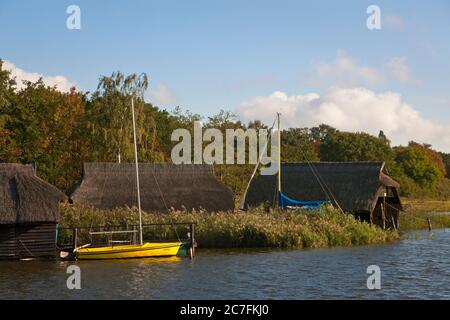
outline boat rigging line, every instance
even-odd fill
[[[301,153],[305,161],[308,165],[322,190],[325,194],[329,201],[335,204],[338,209],[343,213],[345,213],[344,212],[334,195],[330,188],[329,188],[327,184],[321,176],[317,169],[307,158],[305,153],[301,151]]]
[[[170,210],[165,200],[164,196],[154,172],[154,170],[152,170],[152,175],[154,179],[159,192],[160,196],[165,207],[168,213],[170,213]],[[172,226],[175,232],[177,238],[179,242],[181,242],[177,229],[170,214],[169,215],[169,219]]]
[[[300,153],[310,169],[314,177],[321,188],[323,192],[330,202],[336,206],[343,214],[344,212],[342,208],[334,195],[332,191],[329,187],[326,182],[315,167],[309,160],[304,152],[300,148]],[[266,143],[262,151],[261,151],[259,159],[253,171],[248,183],[240,204],[240,209],[244,211],[244,206],[247,193],[250,187],[251,182],[254,178],[256,174],[258,168],[261,162],[264,152],[266,151],[269,139],[267,139]],[[281,132],[279,132],[279,147],[278,154],[279,158],[278,181],[278,188],[276,188],[275,194],[281,190],[281,139]],[[274,127],[278,121],[278,127],[280,122],[280,113],[278,113],[268,133],[270,138],[270,134]],[[281,131],[280,127],[277,129]]]
[[[136,178],[138,198],[139,222],[139,228],[140,244],[143,245],[143,241],[142,218],[141,206],[140,189],[139,180],[138,157],[137,149],[136,132],[135,117],[134,106],[134,97],[132,97],[132,114],[133,126],[134,146],[135,156],[136,174]],[[168,207],[163,194],[153,170],[152,169],[152,174],[159,192],[163,203],[165,207],[168,212],[170,211]],[[172,225],[174,229],[176,235],[179,242],[181,241],[176,228],[171,217],[169,217]]]
[[[261,163],[263,156],[266,150],[268,145],[269,139],[267,139],[265,144],[263,148],[260,152],[259,158],[258,161],[255,166],[251,176],[249,180],[243,196],[241,200],[240,207],[241,210],[244,210],[244,206],[247,193],[248,190],[250,186],[251,182],[256,174],[260,163]],[[276,123],[277,119],[277,117],[276,117],[272,125],[269,129],[268,131],[268,135],[270,138],[270,133],[271,133]]]

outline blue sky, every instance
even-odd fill
[[[128,73],[148,72],[151,81],[148,98],[163,107],[170,109],[177,105],[203,115],[214,115],[220,108],[235,111],[245,120],[249,117],[269,118],[273,109],[265,109],[266,102],[290,115],[290,126],[302,126],[302,116],[307,117],[304,126],[320,122],[319,115],[332,122],[334,113],[324,113],[325,106],[331,103],[338,104],[339,114],[355,114],[355,110],[342,107],[337,101],[342,94],[334,88],[365,88],[364,93],[385,106],[396,99],[385,102],[383,93],[394,92],[402,102],[380,110],[381,114],[402,113],[406,103],[419,131],[435,130],[423,135],[424,141],[450,151],[450,141],[437,141],[446,131],[450,117],[450,2],[437,0],[430,3],[422,1],[218,1],[91,1],[18,1],[0,0],[0,58],[27,72],[35,72],[47,76],[62,75],[85,91],[94,91],[99,76],[118,70]],[[366,128],[373,134],[381,126],[378,121],[372,128],[363,114],[356,118],[343,115],[334,125],[343,129],[358,131]],[[401,129],[392,124],[383,128],[391,134],[395,142],[405,143],[409,133],[416,141],[423,137],[405,124]],[[81,8],[81,30],[67,30],[66,25],[66,8],[73,3]],[[381,30],[368,30],[366,8],[373,3],[381,8]],[[294,98],[313,93],[321,96],[305,106],[303,100]],[[316,104],[321,111],[307,109]],[[282,92],[285,96],[272,96],[274,92]],[[362,107],[367,99],[361,98]],[[367,105],[374,108],[375,102]]]

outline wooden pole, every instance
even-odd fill
[[[195,257],[195,224],[191,223],[193,224],[190,224],[190,241],[189,256],[191,259]]]
[[[74,251],[77,247],[77,230],[78,230],[77,228],[73,228],[73,236],[72,241],[73,249]]]
[[[393,227],[396,232],[397,228],[395,221],[394,216],[394,215],[391,216],[392,220]]]
[[[381,212],[381,216],[383,220],[383,230],[386,230],[386,190],[385,193],[383,195],[383,206]]]
[[[427,218],[429,232],[433,231],[432,230],[432,227],[430,218]]]

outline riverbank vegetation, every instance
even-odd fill
[[[400,229],[403,231],[423,229],[427,229],[429,227],[428,220],[430,221],[432,228],[450,228],[450,200],[419,199],[403,199],[403,203],[405,211],[400,214]]]
[[[390,242],[398,239],[398,233],[391,231],[384,231],[378,227],[358,221],[352,216],[331,208],[323,208],[318,210],[289,212],[276,210],[268,213],[261,209],[256,209],[245,212],[225,212],[215,213],[174,211],[168,214],[157,214],[143,213],[143,224],[153,224],[168,223],[168,226],[150,227],[144,227],[144,238],[149,240],[172,239],[176,237],[175,230],[180,238],[186,238],[187,228],[179,225],[170,225],[182,222],[196,222],[196,240],[201,248],[249,248],[253,247],[276,248],[313,248],[375,244]],[[83,232],[80,228],[79,237],[86,242],[90,241],[86,231],[94,230],[96,226],[104,226],[108,229],[129,229],[138,224],[138,215],[136,209],[118,209],[106,211],[81,208],[73,206],[63,206],[61,210],[60,235],[61,240],[70,237],[72,226],[85,226],[89,228]]]

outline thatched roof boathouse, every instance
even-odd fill
[[[59,220],[59,204],[66,196],[55,187],[37,177],[31,165],[12,164],[0,163],[0,259],[48,258],[54,258],[56,254],[56,227]]]
[[[167,212],[170,208],[177,209],[195,210],[202,209],[209,211],[228,211],[234,209],[233,193],[220,181],[214,176],[213,167],[209,165],[186,165],[139,163],[139,173],[141,200],[141,206],[144,211],[151,212]],[[135,163],[85,163],[83,180],[70,197],[70,201],[78,205],[103,209],[111,209],[119,207],[130,207],[137,206],[137,197],[135,167]]]
[[[355,214],[358,218],[381,226],[398,228],[399,211],[403,209],[398,192],[399,184],[387,175],[385,164],[381,162],[350,162],[346,163],[319,162],[310,164],[344,211]],[[283,193],[293,199],[305,201],[328,200],[326,195],[308,163],[296,163],[294,164],[282,164],[281,172]],[[252,181],[245,200],[245,208],[263,205],[276,205],[277,175],[271,176],[258,176]]]

